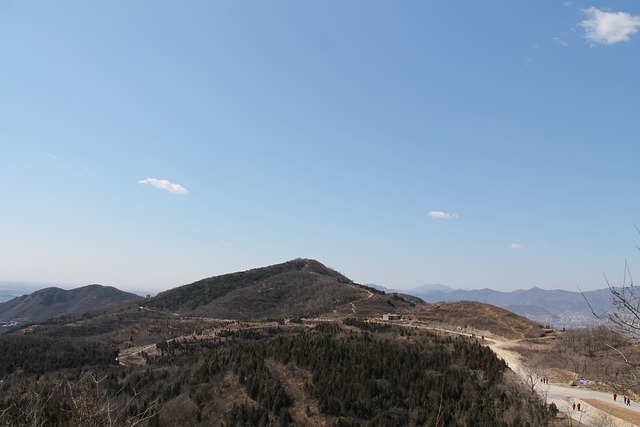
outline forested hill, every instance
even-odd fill
[[[484,327],[483,316],[492,319],[485,325],[515,326],[514,318],[481,303],[432,313],[417,300],[409,301],[397,294],[388,294],[363,286],[313,260],[299,259],[267,267],[210,278],[164,292],[156,297],[118,305],[78,316],[66,316],[12,330],[0,337],[0,425],[56,425],[227,426],[265,425],[406,426],[418,425],[507,426],[546,426],[552,414],[538,397],[509,375],[505,363],[495,356],[482,339],[429,332],[425,327],[445,322]],[[404,320],[376,321],[385,313],[399,313]],[[55,305],[57,292],[51,291],[44,300]]]
[[[109,305],[142,298],[138,295],[119,290],[113,287],[98,285],[90,285],[70,290],[65,290],[54,287],[46,288],[35,292],[29,295],[25,295],[0,304],[0,322],[8,322],[14,320],[20,320],[20,322],[36,322],[69,314],[76,314],[99,309]]]
[[[478,340],[459,336],[438,336],[420,328],[370,323],[354,318],[346,318],[339,322],[317,322],[305,325],[246,324],[231,322],[200,336],[192,334],[143,346],[145,353],[138,364],[115,363],[113,345],[83,340],[39,337],[35,334],[9,334],[0,338],[1,375],[6,379],[0,386],[0,425],[90,425],[189,426],[399,426],[547,426],[552,415],[539,397],[517,381],[511,380],[505,363]],[[125,348],[133,344],[120,343]]]
[[[308,259],[298,259],[275,265],[208,278],[163,292],[143,303],[145,308],[156,310],[229,319],[257,320],[296,317],[312,317],[336,311],[346,314],[355,310],[354,304],[366,301],[379,306],[382,310],[393,311],[394,305],[385,306],[380,297],[382,293],[356,284],[343,275],[314,260]],[[402,298],[396,306],[408,307],[412,304]]]

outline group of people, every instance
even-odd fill
[[[542,382],[544,384],[548,384],[548,377],[540,377],[540,382]]]
[[[576,408],[579,412],[581,409],[581,404],[579,403],[575,403],[575,401],[572,405],[573,410],[576,410]],[[624,402],[624,403],[626,406],[630,406],[631,399],[626,396],[623,396]],[[616,401],[618,396],[617,393],[613,393],[613,400]]]
[[[624,396],[624,403],[626,406],[630,406],[630,398],[629,398],[626,396]],[[613,393],[613,400],[616,401],[617,401],[617,394],[615,393]]]

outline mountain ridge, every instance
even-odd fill
[[[558,328],[571,327],[581,327],[597,325],[601,322],[592,314],[592,308],[598,313],[606,312],[611,306],[610,299],[610,292],[609,288],[591,291],[575,292],[560,289],[548,290],[536,287],[511,291],[499,291],[487,288],[472,290],[450,288],[444,285],[436,285],[436,290],[423,290],[435,285],[424,285],[409,290],[393,290],[381,286],[371,285],[376,288],[388,292],[397,292],[416,296],[428,303],[465,301],[476,301],[494,305],[524,316],[535,321]]]
[[[390,311],[396,311],[401,307],[408,307],[422,302],[411,297],[412,302],[399,297],[397,308],[387,303],[388,297],[381,298],[382,293],[354,282],[345,276],[315,260],[298,258],[284,263],[206,278],[195,282],[165,291],[141,303],[146,308],[156,310],[229,319],[246,320],[261,320],[290,317],[304,317],[326,315],[333,312],[350,312],[357,311],[356,304],[372,312],[371,306],[383,307]]]
[[[69,290],[65,290],[57,287],[49,287],[38,290],[30,294],[21,296],[0,304],[0,322],[20,321],[20,323],[44,321],[51,318],[100,309],[112,304],[140,299],[141,296],[120,290],[114,287],[93,284]]]

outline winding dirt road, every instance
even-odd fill
[[[559,411],[587,426],[601,427],[606,426],[631,427],[640,425],[640,404],[631,401],[631,406],[624,405],[621,395],[615,403],[611,394],[583,388],[570,386],[554,383],[543,384],[539,379],[534,378],[534,389],[539,394],[549,403],[553,402],[558,407]],[[488,346],[508,364],[509,368],[519,375],[531,387],[531,373],[523,362],[519,354],[506,348],[516,341],[503,341],[492,339],[493,343]],[[572,403],[580,404],[580,411],[573,409]],[[598,406],[604,410],[596,408]]]
[[[548,403],[555,403],[560,412],[565,414],[585,426],[602,427],[627,427],[640,426],[640,403],[632,402],[630,407],[625,405],[621,395],[618,401],[614,402],[611,394],[580,387],[570,386],[557,383],[543,383],[527,368],[526,364],[518,353],[509,349],[519,340],[502,340],[494,337],[487,340],[490,348],[507,363],[508,367],[518,375],[524,383],[533,388]],[[157,351],[155,344],[122,350],[119,356],[120,363],[128,365],[145,363],[141,352],[153,353]],[[431,325],[418,324],[403,325],[467,336],[480,336],[461,331],[456,331]],[[370,291],[368,296],[351,304],[352,312],[356,312],[355,303],[373,297]],[[573,409],[573,403],[580,404],[581,410]],[[234,323],[229,321],[227,328]],[[388,323],[384,321],[377,321],[381,323]]]

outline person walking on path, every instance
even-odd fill
[[[613,399],[615,402],[617,398],[617,394],[615,393],[613,393]]]

